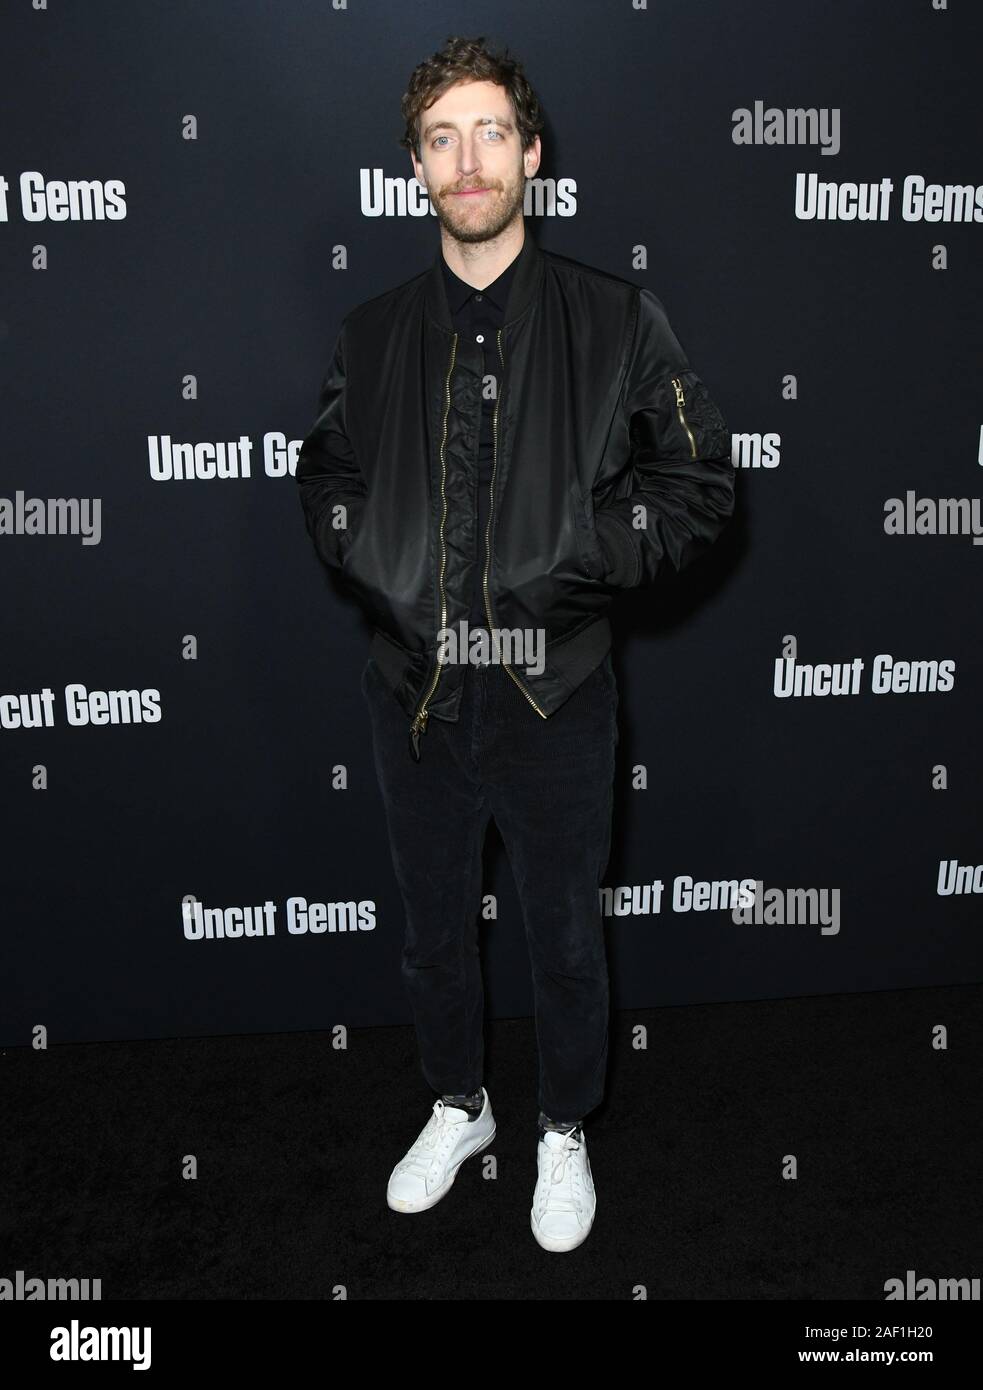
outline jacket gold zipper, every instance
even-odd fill
[[[502,382],[500,378],[493,415],[493,464],[490,487],[489,512],[486,528],[485,544],[486,556],[483,583],[486,613],[490,636],[494,623],[490,601],[489,584],[490,550],[490,536],[494,498],[494,484],[497,467],[497,424]],[[540,716],[545,719],[549,717],[540,707],[515,674],[511,666],[503,661],[502,664],[525,697]],[[502,368],[504,373],[504,361],[501,344],[502,331],[500,328],[497,332],[497,345]]]
[[[672,382],[676,395],[676,406],[679,419],[689,438],[693,458],[697,458],[697,449],[695,439],[683,411],[685,399],[680,378],[674,377]]]
[[[450,403],[450,382],[456,356],[457,334],[454,333],[451,354],[445,385],[446,398],[442,438],[440,448],[442,513],[440,527],[440,539],[441,555],[439,575],[439,586],[441,598],[441,629],[445,629],[447,624],[447,606],[444,588],[444,576],[446,560],[446,551],[444,541],[444,527],[447,511],[445,484],[446,472],[445,451]],[[410,727],[410,751],[415,761],[420,762],[420,734],[426,732],[428,716],[427,707],[439,680],[442,664],[436,655],[433,679]]]

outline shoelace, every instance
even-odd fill
[[[580,1175],[577,1156],[582,1145],[571,1136],[567,1134],[563,1148],[556,1152],[552,1158],[548,1183],[545,1193],[545,1205],[548,1209],[571,1212],[579,1212],[581,1204],[578,1198],[580,1183]]]
[[[426,1176],[437,1158],[438,1148],[452,1131],[450,1124],[446,1117],[446,1107],[442,1099],[438,1099],[434,1104],[432,1116],[419,1137],[399,1166],[405,1170]]]

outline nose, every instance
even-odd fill
[[[477,151],[477,147],[463,139],[460,146],[460,154],[458,164],[459,175],[463,178],[471,178],[480,171],[480,162]]]

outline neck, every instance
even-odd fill
[[[442,253],[449,268],[465,282],[479,290],[494,282],[519,254],[525,239],[524,218],[521,214],[494,239],[477,243],[461,242],[441,227]]]

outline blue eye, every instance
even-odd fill
[[[486,130],[484,133],[486,137],[494,135],[499,142],[504,139],[504,133],[499,130]],[[435,148],[439,147],[439,142],[451,139],[447,136],[441,136],[433,138],[432,147]]]

